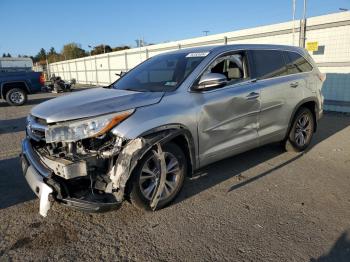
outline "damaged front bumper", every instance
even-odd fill
[[[156,209],[164,187],[166,174],[165,157],[162,150],[162,146],[183,132],[181,129],[168,129],[160,132],[156,132],[132,139],[127,139],[116,137],[112,144],[108,142],[108,149],[106,149],[105,142],[99,144],[100,150],[90,150],[86,144],[78,143],[79,153],[77,148],[71,150],[68,144],[68,152],[74,152],[69,156],[61,155],[53,151],[52,146],[41,139],[35,140],[29,135],[23,140],[21,157],[23,172],[31,188],[40,199],[40,214],[45,216],[50,207],[51,202],[57,202],[70,207],[89,212],[100,212],[118,208],[129,191],[128,182],[137,163],[147,152],[152,151],[160,162],[161,171],[159,181],[149,204],[152,210]],[[55,145],[59,150],[64,145]],[[114,139],[109,137],[103,137],[109,139]]]
[[[22,143],[22,148],[21,161],[23,173],[29,185],[33,191],[40,199],[40,214],[46,216],[47,212],[50,208],[52,202],[56,202],[79,210],[91,212],[99,212],[106,211],[120,207],[121,201],[116,201],[116,198],[111,195],[107,194],[101,197],[80,197],[72,196],[66,181],[58,176],[41,161],[39,156],[32,146],[29,138],[25,138]]]

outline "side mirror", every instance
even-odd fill
[[[228,82],[228,80],[226,76],[222,74],[218,73],[210,73],[203,75],[199,81],[198,86],[197,85],[196,89],[201,89],[212,88],[226,85]]]

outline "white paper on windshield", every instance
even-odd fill
[[[205,57],[210,53],[208,52],[197,52],[195,53],[190,53],[185,56],[187,57]]]
[[[169,81],[164,84],[167,86],[176,86],[177,84],[178,83],[173,81]]]

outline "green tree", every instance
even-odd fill
[[[91,52],[92,55],[96,55],[106,53],[112,52],[112,48],[108,45],[105,45],[101,44],[102,45],[95,46]]]
[[[5,53],[3,53],[2,57],[7,57]]]
[[[86,53],[84,49],[82,49],[80,44],[74,43],[70,43],[65,45],[64,46],[61,53],[61,54],[65,60],[70,59],[80,58],[86,56]]]
[[[11,57],[10,53],[7,53],[7,57]]]
[[[57,62],[62,60],[62,56],[55,51],[54,47],[51,47],[49,52],[48,53],[47,58],[49,63]]]
[[[46,64],[46,52],[44,48],[41,48],[37,55],[34,58],[33,62],[37,62],[41,64]]]
[[[45,60],[46,58],[46,52],[44,48],[41,48],[38,54],[37,53],[38,59],[39,60]]]
[[[56,54],[58,53],[56,52],[54,47],[51,47],[49,53],[47,54],[51,55]]]
[[[126,46],[119,46],[112,48],[112,51],[119,51],[123,50],[130,49],[130,47],[125,45]]]

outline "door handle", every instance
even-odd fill
[[[246,97],[247,100],[256,99],[260,96],[259,93],[255,92],[250,92],[252,93],[249,93]]]
[[[298,87],[299,83],[298,82],[294,82],[290,84],[290,87],[294,88]]]

